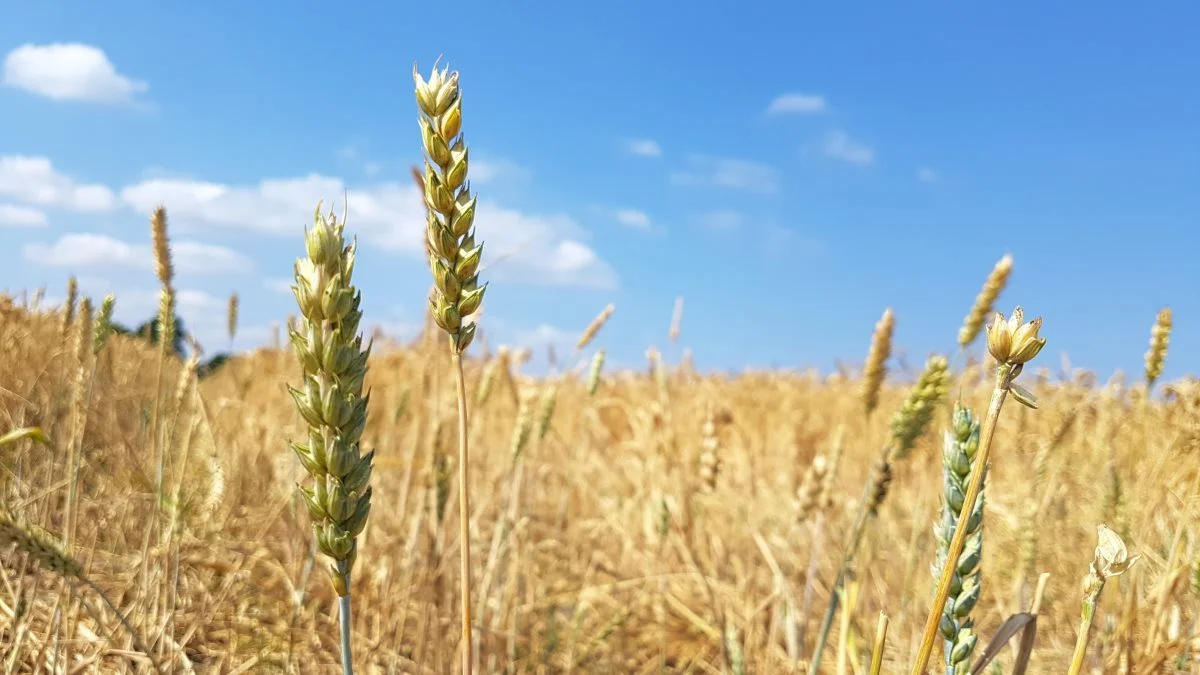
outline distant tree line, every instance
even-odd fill
[[[111,328],[115,334],[124,335],[144,339],[153,345],[159,345],[161,333],[158,315],[132,328],[114,321]],[[176,313],[175,320],[176,327],[171,349],[178,358],[183,359],[188,357],[186,349],[188,342],[189,334],[182,318]],[[197,377],[202,379],[216,372],[232,358],[232,354],[226,353],[219,353],[206,360],[202,360],[197,367]]]

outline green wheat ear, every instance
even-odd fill
[[[329,569],[338,596],[349,596],[349,583],[357,552],[356,539],[365,526],[371,503],[370,481],[374,452],[360,454],[360,439],[366,423],[369,395],[362,394],[370,347],[363,349],[359,331],[361,295],[351,282],[355,262],[356,244],[346,244],[343,234],[344,224],[331,213],[323,217],[318,206],[313,227],[306,232],[307,257],[296,261],[294,293],[302,316],[289,331],[291,345],[302,367],[303,379],[299,388],[287,387],[308,427],[308,444],[289,444],[312,479],[312,486],[298,486],[311,515],[318,548],[336,563]]]
[[[416,86],[416,96],[420,112],[419,121],[426,157],[422,184],[427,212],[427,250],[436,288],[430,303],[434,320],[451,338],[455,353],[462,354],[472,342],[476,328],[475,323],[464,320],[479,311],[487,285],[480,286],[478,274],[484,243],[476,243],[473,226],[476,212],[476,197],[471,196],[468,181],[468,149],[461,133],[462,113],[458,73],[434,69],[429,80],[425,81],[414,67],[413,75]]]
[[[970,613],[980,597],[980,563],[983,539],[983,520],[986,479],[984,475],[985,482],[966,525],[966,543],[953,568],[951,594],[944,608],[939,629],[943,638],[947,672],[956,674],[968,672],[969,658],[977,642]],[[973,472],[984,470],[976,462],[980,439],[980,424],[968,408],[956,403],[952,420],[952,429],[945,432],[943,447],[944,496],[941,517],[935,524],[934,531],[938,546],[936,562],[932,567],[933,579],[937,581],[946,563],[950,541],[958,524],[965,494]]]

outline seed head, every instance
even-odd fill
[[[102,350],[113,330],[112,319],[115,303],[115,296],[110,293],[103,300],[94,326],[93,347],[93,353],[98,354]]]
[[[861,393],[865,411],[869,414],[875,409],[878,403],[879,392],[886,375],[886,364],[891,352],[891,344],[894,327],[894,316],[892,311],[889,307],[884,313],[880,321],[876,324],[864,369]]]
[[[1098,543],[1096,547],[1092,564],[1092,571],[1104,580],[1121,574],[1128,570],[1140,557],[1136,554],[1131,556],[1125,543],[1119,535],[1105,525],[1101,524],[1097,527],[1098,535]]]
[[[586,389],[589,396],[594,396],[597,391],[603,369],[606,356],[605,350],[601,349],[595,353],[589,372]]]
[[[932,355],[927,361],[925,369],[900,409],[894,416],[892,422],[892,451],[894,459],[901,459],[907,456],[928,425],[938,404],[948,391],[950,377],[946,358],[939,355]]]
[[[982,328],[985,318],[992,308],[996,300],[1006,285],[1012,269],[1012,257],[1006,254],[1002,259],[997,262],[976,299],[960,330],[958,337],[958,342],[961,347],[965,348],[973,342]]]
[[[1042,323],[1041,317],[1036,318],[1030,322],[1024,323],[1024,311],[1018,306],[1014,310],[1011,316],[1006,320],[1003,315],[997,312],[988,330],[987,340],[989,353],[1001,364],[1016,365],[1027,363],[1035,357],[1045,345],[1046,339],[1038,336]]]
[[[1149,349],[1145,356],[1145,375],[1148,389],[1152,387],[1162,373],[1168,348],[1170,335],[1172,328],[1172,313],[1170,307],[1165,307],[1158,312],[1152,331]]]
[[[678,341],[681,333],[681,324],[683,315],[684,301],[683,297],[679,296],[676,300],[674,308],[668,338],[674,343]]]
[[[581,350],[587,347],[610,318],[615,310],[615,305],[610,303],[597,315],[584,331],[577,342],[577,349]]]
[[[67,289],[67,296],[64,311],[62,329],[64,333],[73,322],[76,309],[76,304],[78,300],[78,284],[75,276],[71,275],[68,280]]]
[[[153,210],[151,218],[151,231],[156,275],[162,285],[166,287],[172,284],[174,273],[167,231],[167,214],[164,206],[160,205]]]
[[[231,294],[228,302],[227,313],[227,331],[229,339],[232,341],[236,336],[238,324],[239,306],[239,298],[237,292]]]
[[[476,243],[473,229],[477,198],[471,196],[468,181],[468,149],[460,133],[462,121],[458,73],[434,69],[428,82],[419,74],[414,66],[413,73],[422,139],[426,156],[424,175],[421,181],[427,213],[426,241],[428,258],[435,288],[430,300],[431,314],[435,323],[451,337],[455,352],[461,354],[469,347],[478,324],[468,318],[481,307],[486,287],[477,283],[483,243]]]
[[[307,258],[296,260],[294,292],[302,317],[289,325],[290,341],[304,375],[300,388],[287,387],[308,429],[307,443],[288,443],[312,479],[312,484],[297,486],[313,519],[314,534],[319,550],[338,563],[329,570],[337,593],[342,597],[349,592],[349,579],[357,554],[356,538],[364,528],[370,509],[372,489],[369,485],[375,452],[360,453],[360,440],[366,424],[369,395],[362,394],[370,348],[363,349],[358,327],[361,319],[360,294],[351,283],[357,245],[346,243],[343,236],[344,221],[340,222],[333,213],[323,217],[318,204],[314,226],[306,232]]]

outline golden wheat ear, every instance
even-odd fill
[[[476,241],[474,230],[477,198],[471,195],[468,180],[468,149],[462,134],[462,101],[458,73],[434,68],[427,82],[414,66],[413,74],[425,160],[423,175],[413,174],[425,200],[427,221],[426,234],[426,251],[435,286],[429,300],[433,320],[450,338],[456,370],[459,426],[460,585],[462,673],[471,675],[473,666],[470,597],[471,563],[470,558],[468,412],[463,357],[476,334],[478,313],[482,305],[487,284],[480,285],[479,273],[484,243]]]

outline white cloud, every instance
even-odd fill
[[[804,255],[819,255],[827,252],[827,245],[821,240],[801,233],[792,228],[783,226],[769,221],[765,226],[761,236],[765,253],[770,257],[776,257],[782,255],[796,253]]]
[[[469,173],[470,181],[474,184],[484,184],[500,180],[521,181],[529,178],[530,172],[526,169],[511,161],[503,159],[493,160],[472,158],[470,162],[470,169]]]
[[[263,279],[263,287],[268,290],[278,293],[289,295],[293,294],[291,287],[294,282],[292,278],[273,277]]]
[[[716,187],[741,190],[763,194],[774,194],[777,189],[777,174],[775,168],[762,163],[744,159],[711,157],[700,155],[692,155],[687,158],[688,169],[674,172],[670,176],[670,180],[674,185],[693,187]]]
[[[875,153],[872,147],[853,140],[843,131],[834,131],[827,136],[823,145],[823,151],[827,156],[857,165],[867,165],[873,163],[875,159]]]
[[[661,157],[663,153],[660,144],[654,140],[648,139],[636,139],[627,141],[625,146],[628,153],[638,156],[647,157]]]
[[[617,220],[622,224],[631,227],[641,229],[648,229],[651,225],[651,218],[643,211],[631,209],[618,209],[615,214]]]
[[[3,84],[55,100],[84,101],[109,104],[130,102],[138,94],[148,90],[148,83],[119,74],[102,49],[79,43],[55,43],[46,45],[25,44],[11,51],[4,60]]]
[[[45,206],[55,206],[83,212],[95,212],[112,210],[116,205],[116,197],[108,187],[98,184],[82,184],[56,170],[48,158],[36,156],[8,155],[0,157],[0,195],[11,197],[24,202]]]
[[[192,241],[180,241],[172,243],[172,254],[176,269],[181,274],[235,274],[248,273],[254,269],[253,263],[244,255],[225,247]]]
[[[23,248],[23,256],[30,261],[50,266],[75,268],[98,267],[111,267],[147,270],[153,269],[153,254],[149,245],[134,245],[104,235],[89,233],[64,234],[52,244],[30,243]],[[190,241],[172,243],[172,258],[176,272],[181,275],[209,275],[245,273],[253,270],[253,264],[244,256],[227,248]]]
[[[727,230],[737,228],[744,224],[745,218],[743,214],[739,212],[731,210],[720,210],[700,215],[698,220],[702,226],[716,230]]]
[[[797,93],[789,93],[778,96],[770,103],[766,111],[768,115],[801,114],[809,114],[823,112],[828,108],[825,98],[820,95]]]
[[[384,166],[381,162],[372,161],[366,163],[363,168],[363,172],[368,176],[375,176],[383,170]]]
[[[577,340],[579,333],[570,331],[551,325],[543,323],[531,329],[519,329],[512,333],[512,345],[518,348],[527,347],[532,349],[536,353],[548,346],[554,346],[562,355],[567,353],[567,347],[574,345]]]
[[[215,227],[257,231],[275,235],[298,236],[312,219],[315,205],[323,198],[326,210],[331,207],[340,213],[346,186],[340,179],[310,173],[307,177],[265,180],[255,185],[236,186],[190,180],[151,180],[126,187],[120,192],[124,202],[147,215],[158,203],[166,204],[175,232]],[[476,219],[480,239],[486,242],[484,265],[500,255],[505,258],[495,266],[496,277],[539,284],[612,288],[617,280],[612,268],[582,241],[588,234],[566,215],[534,215],[503,207],[489,201],[480,201]],[[367,243],[386,250],[417,256],[423,255],[425,215],[421,197],[412,181],[375,183],[349,192],[349,229]]]
[[[927,183],[934,183],[940,181],[942,175],[938,171],[930,167],[920,167],[917,173],[917,177],[919,181]]]
[[[47,214],[39,209],[17,205],[0,203],[0,227],[45,227],[48,222]]]

